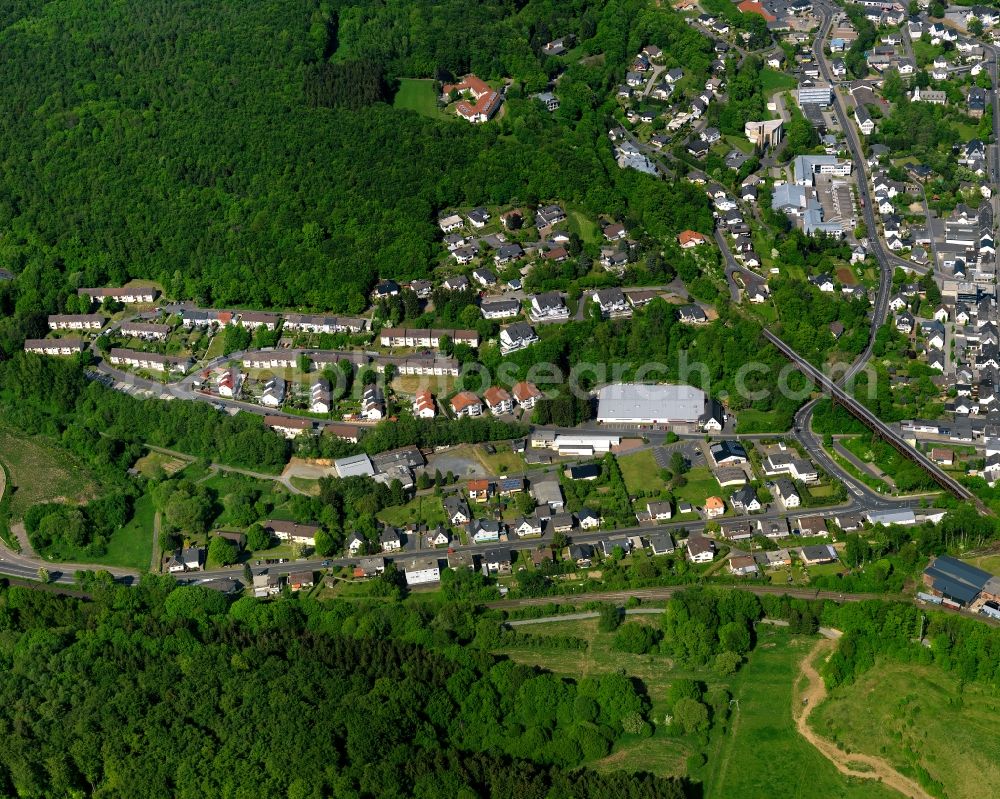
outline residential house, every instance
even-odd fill
[[[477,479],[468,481],[467,486],[467,490],[470,500],[481,503],[487,502],[494,493],[496,487],[494,483],[485,479]]]
[[[675,550],[674,540],[669,532],[664,531],[662,532],[652,532],[646,536],[651,552],[654,556],[667,555],[672,554]]]
[[[434,418],[436,414],[436,405],[431,392],[429,389],[423,389],[416,392],[412,405],[412,413],[417,418]]]
[[[828,532],[824,517],[813,515],[798,518],[796,522],[800,535],[805,537],[824,536],[828,535]]]
[[[300,524],[292,521],[271,519],[266,521],[262,524],[265,531],[280,541],[309,546],[314,545],[316,534],[321,530],[318,526],[306,524]]]
[[[483,553],[481,560],[484,571],[489,574],[495,574],[506,575],[512,573],[512,552],[508,549],[491,549]]]
[[[405,562],[403,569],[406,583],[409,586],[423,585],[440,581],[440,570],[438,558],[415,558]]]
[[[568,558],[575,563],[578,568],[589,568],[592,564],[594,549],[590,544],[571,544],[567,550]]]
[[[705,500],[704,509],[705,516],[710,519],[722,516],[725,512],[725,503],[719,496],[710,496]]]
[[[444,499],[444,506],[446,517],[450,525],[454,527],[459,527],[467,524],[471,521],[472,517],[468,504],[460,495],[450,495]]]
[[[520,300],[514,299],[499,299],[492,301],[485,301],[481,303],[480,310],[484,318],[489,319],[500,319],[516,317],[521,313],[521,304]]]
[[[513,527],[514,532],[521,538],[542,536],[542,525],[541,520],[534,516],[529,517],[521,517]]]
[[[715,559],[715,543],[711,540],[699,534],[692,533],[688,538],[686,544],[687,556],[690,561],[697,563],[708,563]]]
[[[799,494],[793,483],[787,479],[779,479],[773,485],[772,493],[781,503],[786,509],[798,507],[801,503],[801,499]]]
[[[512,392],[517,404],[526,410],[533,408],[542,395],[541,393],[532,382],[522,381],[515,384],[512,388]]]
[[[481,400],[475,393],[468,391],[461,391],[452,398],[450,403],[453,414],[457,417],[467,416],[472,417],[480,416],[483,410]]]
[[[731,557],[728,564],[728,568],[731,574],[738,576],[753,576],[758,574],[759,570],[756,561],[752,556],[745,555]]]
[[[787,519],[783,517],[772,519],[758,519],[756,525],[759,534],[769,539],[774,540],[785,538],[790,535]]]
[[[386,525],[378,538],[382,552],[392,552],[399,551],[402,546],[402,540],[400,532],[396,528]]]
[[[500,337],[501,354],[505,355],[524,348],[538,341],[539,339],[532,327],[526,323],[521,322],[514,323],[501,330]]]
[[[483,398],[491,413],[495,416],[511,413],[513,410],[513,400],[510,394],[504,388],[497,386],[490,386],[484,393]]]
[[[48,325],[51,330],[97,331],[99,331],[103,326],[106,320],[104,316],[100,314],[65,314],[61,315],[50,315],[48,318]]]
[[[799,551],[799,557],[804,566],[808,566],[829,563],[835,563],[839,561],[836,551],[832,545],[816,545],[814,546],[804,546]]]
[[[739,511],[745,513],[750,513],[759,511],[763,508],[757,497],[756,490],[749,485],[745,485],[733,493],[730,497],[730,501],[734,508]]]
[[[499,541],[501,533],[505,530],[502,523],[498,521],[489,519],[474,519],[469,522],[467,530],[470,538],[474,543],[489,543]]]
[[[531,300],[529,314],[531,319],[536,322],[551,321],[566,321],[569,317],[569,311],[559,293],[554,291],[533,296]]]

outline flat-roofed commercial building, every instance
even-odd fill
[[[604,387],[598,393],[598,421],[605,424],[696,424],[705,411],[705,393],[699,389],[685,385],[657,385],[617,383]]]

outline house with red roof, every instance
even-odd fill
[[[493,415],[499,415],[513,412],[513,401],[509,392],[498,386],[492,386],[484,392],[484,399],[490,411]]]
[[[709,242],[708,238],[704,234],[691,230],[686,230],[678,235],[678,243],[682,249],[689,249]]]
[[[450,404],[453,412],[457,417],[468,416],[480,416],[483,410],[481,400],[475,393],[468,391],[461,391],[453,397]]]
[[[466,76],[457,84],[445,84],[442,88],[445,99],[449,98],[452,92],[457,92],[464,97],[456,105],[456,113],[471,123],[476,124],[486,123],[496,112],[502,103],[502,95],[476,76],[472,74]]]
[[[512,388],[514,398],[520,406],[526,410],[533,408],[536,403],[542,397],[541,393],[533,383],[526,381],[517,382]]]

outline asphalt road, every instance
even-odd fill
[[[886,320],[892,285],[893,265],[879,235],[869,188],[869,183],[863,150],[858,133],[847,115],[824,53],[823,46],[831,24],[833,11],[832,7],[818,0],[815,7],[821,18],[820,26],[813,45],[814,54],[824,79],[835,88],[833,107],[852,155],[859,197],[863,203],[862,211],[868,231],[869,248],[879,264],[880,274],[878,291],[872,313],[868,345],[845,374],[845,379],[852,377],[861,369],[871,356],[877,331]]]

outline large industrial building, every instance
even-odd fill
[[[657,385],[617,383],[601,388],[598,393],[598,421],[605,424],[697,424],[706,410],[706,397],[703,391],[687,385]]]
[[[1000,578],[969,564],[948,556],[936,557],[923,574],[923,582],[931,591],[927,598],[940,597],[944,604],[954,607],[967,607],[976,612],[986,602],[996,603],[1000,598]]]

